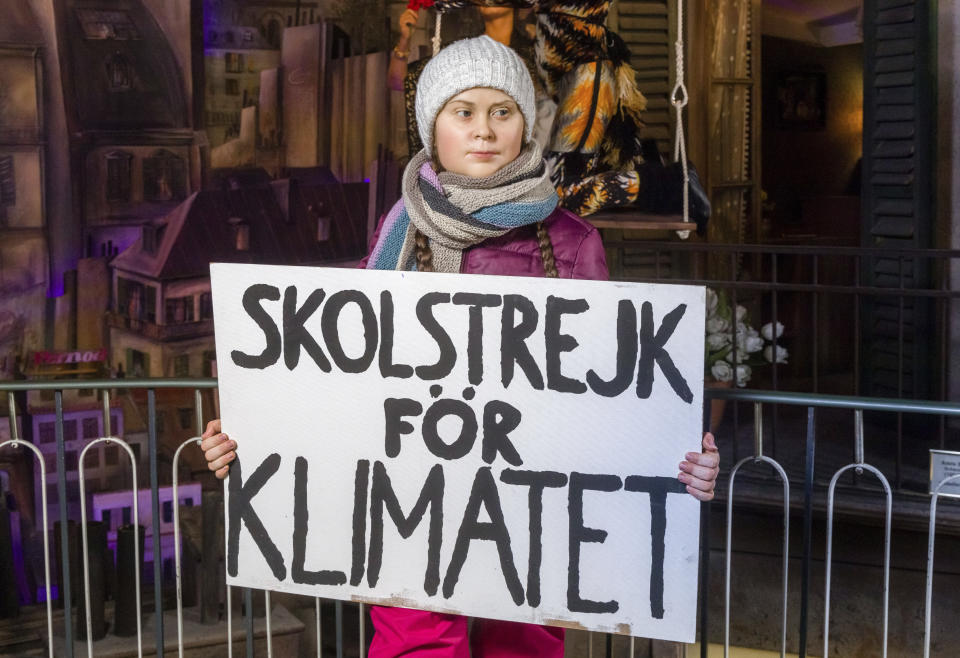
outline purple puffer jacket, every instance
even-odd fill
[[[551,240],[559,276],[563,278],[605,280],[609,279],[604,250],[598,230],[581,218],[558,207],[544,222]],[[534,224],[512,230],[500,237],[489,239],[464,251],[461,269],[462,274],[484,274],[526,276],[545,276]],[[382,216],[369,245],[369,251],[376,244],[384,218]],[[369,256],[360,261],[359,267],[365,267]]]

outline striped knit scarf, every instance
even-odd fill
[[[463,250],[490,238],[500,236],[515,228],[542,221],[555,210],[558,200],[538,145],[532,141],[513,161],[487,178],[474,178],[449,172],[436,173],[425,150],[413,157],[404,172],[402,184],[402,197],[389,212],[382,225],[380,235],[367,263],[367,269],[415,270],[415,236],[417,228],[430,239],[435,271],[456,273],[460,271]]]

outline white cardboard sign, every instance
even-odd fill
[[[690,642],[695,638],[698,564],[699,504],[675,479],[685,452],[700,450],[703,364],[704,288],[495,276],[471,276],[296,267],[214,264],[211,271],[223,430],[239,443],[227,488],[228,583],[234,585],[501,619],[573,627]]]

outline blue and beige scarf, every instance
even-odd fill
[[[367,262],[367,269],[415,270],[415,234],[418,229],[429,238],[435,271],[456,273],[460,271],[463,250],[489,238],[501,236],[512,229],[542,221],[555,210],[558,200],[539,146],[532,141],[512,162],[488,177],[474,178],[448,172],[435,173],[426,152],[422,151],[413,157],[404,172],[402,183],[402,196],[386,216],[377,242]]]

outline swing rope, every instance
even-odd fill
[[[434,36],[432,38],[433,56],[435,56],[441,51],[441,21],[442,13],[437,10],[436,16]]]
[[[675,42],[676,82],[671,95],[671,103],[674,107],[676,112],[676,119],[674,153],[674,162],[681,162],[683,173],[683,222],[690,222],[689,205],[689,171],[683,123],[683,111],[688,103],[688,94],[685,84],[685,70],[683,34],[684,30],[684,0],[677,0],[677,38]],[[677,231],[681,238],[685,238],[689,235],[689,231]]]

